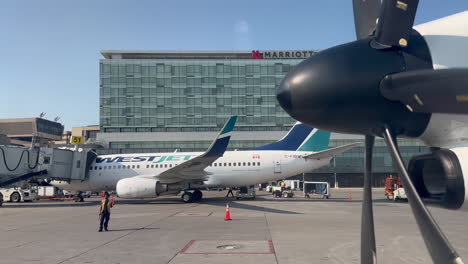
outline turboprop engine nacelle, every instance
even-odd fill
[[[459,209],[463,207],[468,208],[468,203],[465,202],[468,200],[468,187],[467,180],[464,179],[464,176],[468,175],[468,147],[456,147],[458,148],[432,150],[432,153],[415,156],[411,160],[408,167],[408,171],[416,189],[424,202],[441,207],[449,209]]]

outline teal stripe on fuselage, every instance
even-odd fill
[[[296,151],[311,151],[315,152],[320,151],[327,149],[329,145],[330,137],[331,133],[327,131],[318,130]]]

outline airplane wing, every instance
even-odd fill
[[[321,159],[330,158],[336,155],[349,150],[362,143],[360,142],[355,142],[357,143],[353,143],[336,147],[321,151],[317,152],[304,156],[304,158],[309,159],[315,159],[319,160]]]
[[[220,157],[222,157],[227,148],[229,142],[231,137],[231,132],[232,132],[238,116],[232,116],[225,124],[223,128],[218,135],[206,152],[194,158],[180,164],[163,172],[156,177],[161,178],[179,178],[183,180],[201,180],[205,178],[208,174],[203,170]]]

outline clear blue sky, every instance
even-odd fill
[[[105,1],[85,0],[29,0],[0,1],[0,92],[0,118],[29,117],[36,116],[41,112],[46,112],[48,120],[60,116],[67,129],[77,126],[99,123],[99,68],[100,50],[122,49],[139,50],[242,50],[291,49],[322,49],[355,39],[351,0],[259,1],[246,0],[226,1],[219,0],[205,1],[201,0],[173,1],[129,1],[109,0]],[[468,0],[439,1],[421,0],[416,19],[417,24],[459,12],[468,10]]]

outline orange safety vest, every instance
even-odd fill
[[[114,201],[113,199],[109,199],[107,205],[107,211],[110,213],[111,210],[110,210],[113,206],[114,205]],[[103,199],[101,202],[100,213],[104,213],[103,212],[105,208],[106,199]]]

